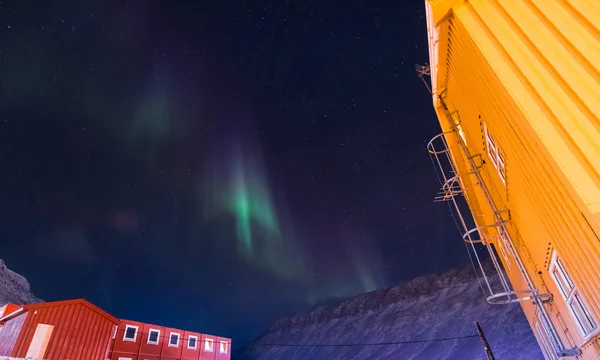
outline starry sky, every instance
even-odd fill
[[[352,1],[344,2],[275,0],[253,1],[61,0],[38,2],[34,8],[21,1],[0,1],[0,255],[9,267],[28,278],[36,295],[48,301],[84,297],[116,316],[231,337],[236,348],[252,340],[275,319],[312,306],[395,284],[421,274],[440,271],[469,261],[447,207],[432,201],[439,187],[425,144],[440,131],[427,89],[415,73],[414,65],[428,62],[424,1]]]

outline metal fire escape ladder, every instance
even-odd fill
[[[487,301],[493,304],[505,304],[528,300],[532,300],[539,310],[540,319],[558,357],[569,356],[576,356],[581,353],[579,348],[566,349],[543,304],[551,299],[551,294],[541,294],[536,288],[519,254],[516,250],[513,241],[508,232],[506,226],[510,221],[510,213],[508,209],[499,210],[494,202],[489,190],[483,180],[480,171],[483,165],[483,160],[476,164],[475,159],[481,159],[481,154],[471,155],[463,139],[460,135],[458,125],[446,105],[444,99],[445,90],[438,96],[452,130],[435,136],[428,144],[428,151],[441,172],[442,191],[434,200],[439,201],[449,201],[453,204],[463,230],[463,239],[472,249],[480,271],[483,275],[488,292]],[[464,187],[451,154],[446,138],[450,134],[455,134],[458,141],[458,145],[470,167],[470,173],[476,177],[475,186],[479,186],[493,212],[494,223],[468,228],[455,197],[464,192]],[[528,289],[519,291],[512,289],[492,246],[492,242],[502,241],[514,258],[518,269],[526,283]],[[500,280],[501,289],[494,288],[490,283],[475,247],[476,243],[483,245],[487,250]],[[487,236],[485,230],[495,229],[496,236]],[[443,162],[449,164],[449,170],[444,170]]]

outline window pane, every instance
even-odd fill
[[[205,351],[213,352],[212,351],[213,347],[213,340],[211,339],[206,339],[205,344]]]
[[[194,338],[190,337],[188,341],[188,347],[193,348],[197,347],[196,346],[196,338]]]
[[[575,315],[576,319],[583,330],[584,334],[587,335],[596,328],[596,324],[594,320],[589,311],[585,305],[579,293],[575,293],[571,300],[569,304],[572,310]]]
[[[495,167],[499,166],[498,165],[497,162],[497,158],[498,154],[496,146],[493,140],[489,135],[488,133],[487,140],[487,148],[490,159]]]
[[[148,341],[150,342],[154,342],[154,343],[158,342],[158,332],[156,331],[150,331],[149,337]]]
[[[504,180],[506,179],[505,172],[505,165],[503,156],[498,152],[498,170],[502,180]]]
[[[136,332],[136,328],[131,327],[127,327],[126,330],[125,334],[125,338],[130,339],[134,339],[135,337]]]
[[[563,275],[565,281],[568,286],[570,292],[574,286],[573,282],[570,277],[565,268],[561,260],[557,258],[557,260],[556,258],[557,264]]]
[[[562,295],[565,299],[565,301],[568,297],[572,289],[570,288],[569,287],[564,278],[562,273],[556,265],[552,270],[553,277]]]
[[[170,344],[173,345],[177,345],[178,343],[178,338],[179,338],[178,334],[171,334],[170,337]]]

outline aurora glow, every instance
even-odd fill
[[[246,252],[252,252],[253,243],[253,227],[258,226],[267,231],[270,235],[279,236],[280,232],[274,205],[265,182],[258,179],[259,169],[253,168],[251,163],[247,164],[247,160],[243,156],[241,152],[237,152],[235,162],[231,176],[226,202],[227,208],[236,218],[237,236]]]
[[[284,201],[278,204],[269,185],[269,177],[262,158],[259,143],[247,132],[242,132],[243,135],[220,138],[210,152],[220,155],[212,157],[204,169],[203,190],[199,199],[202,203],[204,223],[233,219],[234,229],[223,228],[221,237],[225,239],[234,234],[236,241],[236,252],[244,261],[283,278],[301,280],[306,277],[305,267],[310,260],[305,258],[304,251],[296,239],[291,221],[287,219],[282,223],[280,214],[286,214]]]

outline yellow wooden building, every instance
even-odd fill
[[[420,71],[430,75],[434,106],[443,132],[429,143],[429,148],[443,184],[439,199],[450,202],[464,231],[463,237],[482,279],[490,303],[520,302],[546,359],[572,358],[600,360],[600,0],[425,0],[430,64]],[[501,276],[499,281],[492,284],[477,261],[490,254]],[[465,199],[470,211],[462,211]],[[484,255],[479,248],[490,252]]]

